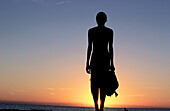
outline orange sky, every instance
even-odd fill
[[[116,71],[120,86],[117,91],[119,95],[116,99],[114,96],[106,98],[106,107],[140,107],[144,106],[149,107],[170,107],[170,72],[169,68],[170,64],[170,50],[169,52],[170,44],[169,45],[170,37],[170,28],[169,23],[170,17],[169,13],[170,3],[169,1],[141,0],[142,1],[131,0],[127,1],[115,0],[106,1],[74,0],[59,2],[55,0],[9,0],[0,0],[0,83],[0,101],[20,101],[31,102],[52,103],[81,106],[93,106],[92,96],[90,90],[90,76],[85,71],[87,40],[87,33],[89,28],[96,26],[95,17],[98,11],[103,11],[109,16],[106,25],[114,30],[114,59]]]
[[[8,77],[6,76],[1,77],[0,92],[1,92],[0,96],[0,100],[17,101],[39,102],[50,103],[60,103],[68,105],[81,106],[93,106],[93,102],[92,97],[90,91],[90,85],[89,80],[90,76],[83,71],[84,67],[80,65],[79,70],[73,68],[71,69],[63,70],[59,72],[55,69],[51,70],[46,70],[50,68],[40,70],[35,72],[32,70],[28,70],[28,75],[23,75],[23,74],[22,70],[18,71],[13,71],[13,73],[18,73],[16,77],[16,75]],[[118,66],[116,73],[120,82],[120,86],[117,91],[119,95],[116,99],[114,95],[111,97],[107,97],[106,102],[106,107],[122,107],[126,106],[126,107],[130,106],[137,107],[145,106],[152,107],[150,106],[161,107],[168,107],[170,102],[168,98],[169,97],[168,93],[170,91],[161,85],[157,86],[151,86],[147,85],[147,80],[144,82],[142,82],[145,78],[140,77],[141,81],[135,79],[137,77],[131,77],[127,78],[125,74],[129,75],[136,72],[135,70],[131,70],[128,72],[120,71]],[[41,77],[37,77],[37,73],[42,73]],[[56,75],[56,73],[60,73],[60,76]],[[67,73],[67,76],[63,75]],[[72,73],[69,72],[72,71]],[[159,78],[154,78],[157,79]]]

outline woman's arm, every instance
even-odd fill
[[[111,70],[115,71],[113,70],[115,70],[114,66],[113,57],[114,54],[113,49],[113,31],[111,29],[111,32],[109,42],[109,50],[110,60]]]
[[[90,73],[90,63],[89,65],[91,55],[92,47],[92,43],[90,29],[88,32],[88,42],[87,55],[86,68],[86,72],[89,73]]]

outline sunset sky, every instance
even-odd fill
[[[106,98],[106,107],[159,107],[170,107],[170,0],[0,0],[0,101],[19,101],[45,103],[55,103],[56,105],[79,106],[93,106],[92,96],[90,90],[90,75],[85,72],[87,41],[87,33],[89,28],[96,26],[95,16],[99,11],[103,11],[107,14],[108,18],[106,25],[114,30],[114,61],[116,72],[120,85],[117,91],[119,95],[116,99],[114,95]]]

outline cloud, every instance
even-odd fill
[[[16,2],[29,1],[34,3],[40,5],[47,7],[57,6],[58,5],[67,4],[71,2],[72,1],[66,0],[55,1],[47,0],[13,0]]]
[[[49,95],[55,95],[56,94],[55,91],[56,89],[51,87],[47,87],[49,88],[46,88],[48,92]]]
[[[72,1],[67,1],[69,0],[65,1],[64,0],[54,3],[55,2],[51,2],[47,0],[32,0],[32,2],[43,4],[45,4],[49,6],[58,5],[65,4],[66,3],[70,3]]]
[[[52,92],[50,93],[48,94],[50,95],[55,95],[57,93]]]
[[[55,4],[58,5],[67,4],[71,2],[72,1],[62,1]]]
[[[54,88],[48,87],[50,88],[46,88],[51,91],[55,90],[55,88]]]
[[[66,3],[64,2],[59,2],[55,4],[57,4],[58,5]]]
[[[43,5],[47,7],[50,7],[60,5],[67,4],[71,2],[72,1],[70,1],[66,0],[68,1],[60,0],[59,2],[55,1],[57,2],[52,2],[49,0],[50,1],[46,0],[32,0],[33,3],[34,1],[34,3]]]

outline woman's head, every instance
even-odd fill
[[[96,16],[96,20],[98,25],[104,25],[106,23],[107,19],[107,15],[103,12],[99,12]]]

